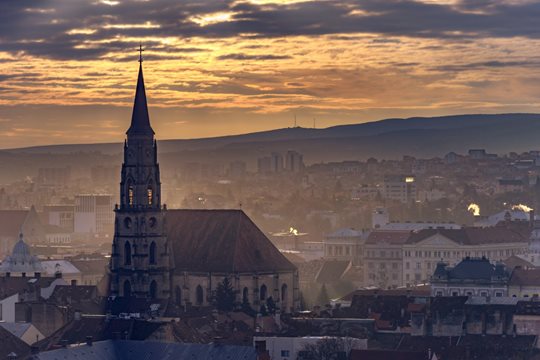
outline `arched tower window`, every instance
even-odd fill
[[[134,204],[134,189],[133,185],[129,185],[128,188],[128,204],[129,206],[133,206]]]
[[[153,190],[151,185],[148,185],[147,190],[147,201],[148,205],[152,205],[153,203]]]
[[[204,301],[204,293],[203,289],[201,285],[198,285],[196,289],[196,302],[198,305],[202,305]]]
[[[156,263],[156,247],[157,247],[155,242],[153,242],[150,244],[149,255],[149,262],[151,265],[155,265]]]
[[[283,302],[287,300],[288,291],[288,287],[287,284],[283,284],[281,288],[281,301]]]
[[[131,284],[129,280],[125,280],[123,286],[123,296],[126,297],[131,297]]]
[[[182,304],[182,291],[180,286],[176,286],[175,291],[175,302],[177,306],[181,306]]]
[[[130,243],[126,241],[125,245],[124,246],[124,265],[131,265],[132,261],[132,251]]]
[[[263,284],[260,288],[260,300],[266,300],[267,296],[267,288],[265,284]]]
[[[150,298],[152,299],[156,299],[157,295],[157,283],[154,279],[150,284]]]

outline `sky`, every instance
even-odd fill
[[[378,120],[383,118],[475,113],[540,112],[540,2],[525,0],[351,0],[344,1],[252,0],[0,0],[0,149],[48,144],[110,142],[122,141],[129,125],[138,67],[138,47],[141,42],[144,48],[144,71],[151,120],[158,139],[191,138],[226,135],[294,126],[321,127]]]

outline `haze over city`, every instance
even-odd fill
[[[540,360],[540,58],[540,3],[530,0],[30,0],[0,0],[0,304],[0,360],[232,360]]]

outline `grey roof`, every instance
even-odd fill
[[[206,345],[202,344],[169,343],[150,341],[108,340],[106,341],[95,342],[90,346],[85,344],[41,353],[35,355],[35,360],[58,360],[71,359],[88,360],[92,359],[107,360],[144,360],[149,359],[172,360],[182,359],[199,360],[256,360],[257,356],[255,348],[247,346],[225,345],[210,344]]]
[[[142,61],[139,70],[138,78],[135,97],[132,116],[131,125],[127,132],[128,135],[155,134],[150,124],[144,83],[142,65]]]
[[[0,326],[7,330],[11,333],[19,338],[21,338],[32,325],[31,323],[15,322],[0,322]]]

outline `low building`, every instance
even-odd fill
[[[306,346],[315,345],[319,342],[327,340],[333,340],[342,341],[345,345],[351,349],[359,349],[357,350],[367,349],[367,339],[346,338],[332,337],[309,336],[307,337],[289,337],[267,336],[257,336],[253,338],[254,345],[259,355],[267,354],[271,360],[283,360],[298,359],[305,350]],[[304,358],[309,359],[309,357]]]
[[[508,295],[512,297],[523,298],[539,298],[540,294],[540,268],[524,268],[516,267],[513,271],[508,283]]]
[[[487,258],[475,258],[467,257],[455,266],[448,266],[448,264],[441,262],[438,264],[431,279],[431,286],[432,296],[440,297],[443,296],[460,296],[473,297],[477,296],[486,297],[503,297],[508,296],[508,291],[507,284],[510,277],[510,273],[503,264],[499,263],[495,265],[490,262]]]
[[[468,227],[460,229],[426,229],[412,232],[403,246],[403,285],[412,285],[428,281],[435,269],[438,263],[442,261],[451,266],[456,264],[466,257],[486,258],[492,261],[502,261],[513,255],[523,254],[528,251],[530,230],[527,225],[521,226],[511,223],[504,223],[498,226],[485,228]]]
[[[410,233],[407,231],[393,231],[375,230],[369,234],[364,247],[364,260],[363,264],[364,280],[364,286],[375,286],[383,289],[402,286],[403,282],[403,253],[402,249],[408,238]]]

